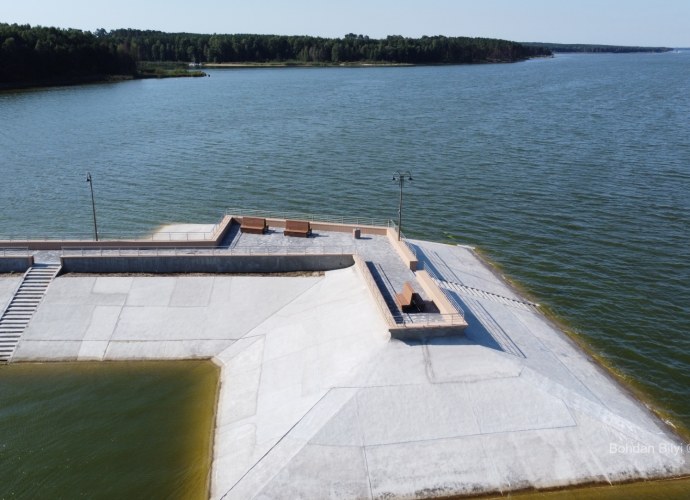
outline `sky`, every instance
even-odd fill
[[[584,43],[649,46],[690,47],[690,0],[338,0],[0,0],[0,22],[75,28],[85,30],[131,28],[178,32],[231,34],[242,33],[341,37],[349,33],[368,35],[372,38],[382,38],[388,35],[414,37],[438,35],[500,38],[517,41],[534,41],[558,43]]]

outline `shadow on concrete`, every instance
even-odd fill
[[[375,282],[378,288],[380,293],[394,318],[398,321],[398,319],[401,315],[391,291],[389,287],[386,283],[387,279],[382,275],[378,267],[371,261],[366,261],[365,263]]]
[[[221,241],[218,246],[221,247],[231,248],[231,244],[236,243],[236,240],[240,232],[240,224],[234,221],[233,221],[229,229],[224,237]]]
[[[412,247],[418,260],[418,269],[424,269],[431,273],[439,278],[443,278],[442,274],[425,253],[419,246],[409,242],[406,243],[411,247]]]
[[[465,313],[465,319],[468,324],[465,330],[466,337],[474,343],[486,347],[503,352],[506,352],[499,342],[489,331],[474,313],[471,305],[467,302],[456,292],[451,290],[447,290],[450,295],[461,305]]]
[[[478,343],[462,335],[451,335],[453,336],[436,337],[425,339],[393,339],[399,341],[411,347],[418,347],[426,345],[451,346],[459,346],[476,345]]]

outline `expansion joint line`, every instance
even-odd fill
[[[221,500],[225,499],[237,485],[241,483],[243,479],[253,471],[266,457],[272,453],[272,452],[313,410],[327,396],[328,396],[333,389],[329,389],[310,407],[308,411],[307,411],[282,435],[271,448],[259,458],[221,497]],[[282,467],[274,473],[271,479],[277,476],[284,467]]]

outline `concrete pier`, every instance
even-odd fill
[[[467,325],[462,335],[391,340],[390,325],[359,266],[300,276],[175,275],[157,276],[68,275],[55,278],[20,342],[11,361],[213,358],[222,368],[212,471],[212,498],[420,498],[507,492],[530,488],[552,488],[594,482],[607,483],[690,474],[687,447],[644,407],[540,314],[538,307],[524,300],[486,267],[470,248],[419,241],[407,241],[419,264],[450,301],[462,307]],[[368,240],[355,240],[346,232],[320,231],[320,236],[304,240],[284,237],[277,228],[271,236],[228,233],[219,249],[235,252],[263,246],[266,254],[277,244],[303,254],[305,245],[348,248],[372,262],[403,262],[384,235],[371,235]],[[415,275],[408,265],[383,267],[392,290]],[[8,299],[15,278],[0,279],[0,310]]]

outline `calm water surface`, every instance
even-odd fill
[[[177,362],[12,364],[0,367],[0,499],[35,499],[125,499],[130,498],[207,499],[216,391],[218,384],[218,368],[209,361],[183,361]]]
[[[410,169],[416,180],[406,188],[405,232],[412,237],[477,245],[543,304],[548,305],[608,361],[647,392],[679,423],[690,426],[690,52],[659,54],[607,55],[567,55],[515,64],[441,67],[212,70],[210,78],[156,80],[0,93],[0,206],[0,236],[90,236],[91,210],[85,171],[93,173],[100,230],[106,235],[143,234],[166,222],[216,222],[228,206],[395,218],[397,209],[397,185],[390,180],[394,170]]]

